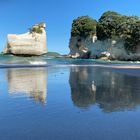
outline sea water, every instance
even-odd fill
[[[103,140],[135,140],[140,139],[140,96],[140,72],[138,68],[133,68],[129,69],[127,68],[113,67],[116,66],[139,66],[138,62],[128,62],[92,60],[84,60],[76,59],[78,60],[59,58],[49,58],[45,56],[39,57],[24,57],[4,56],[0,56],[0,131],[0,140],[57,140]]]

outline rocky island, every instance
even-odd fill
[[[79,17],[73,21],[69,46],[70,50],[69,57],[72,58],[89,58],[111,60],[140,60],[140,21],[138,17],[136,16],[125,16],[113,11],[108,11],[104,13],[103,13],[99,20],[97,22],[96,20],[89,17],[90,16],[85,16]]]
[[[13,34],[9,34],[8,33],[7,40],[6,48],[5,48],[3,53],[6,54],[10,54],[19,55],[26,56],[24,55],[30,56],[37,55],[37,56],[47,53],[46,42],[46,30],[45,32],[46,24],[44,23],[40,23],[35,25],[30,28],[29,32],[28,32],[24,34],[17,35]]]

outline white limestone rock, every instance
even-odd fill
[[[36,25],[31,28],[30,32],[26,32],[28,33],[18,35],[14,34],[8,34],[7,39],[7,44],[5,49],[3,53],[6,54],[23,55],[41,55],[47,53],[46,33],[45,28],[46,27],[45,23],[41,23]]]
[[[108,52],[106,51],[101,53],[101,59],[102,57],[108,59],[110,59],[108,58],[112,55]]]
[[[72,58],[88,58],[89,56],[89,50],[88,46],[91,46],[89,45],[94,43],[91,41],[94,41],[90,38],[91,39],[85,39],[81,37],[71,37],[69,45],[70,51],[69,56]]]
[[[79,37],[71,37],[69,47],[70,48],[70,52],[69,56],[78,56],[75,54],[79,54],[78,57],[79,58],[87,58],[100,59],[104,59],[106,60],[111,59],[116,60],[114,59],[123,60],[127,60],[131,58],[133,59],[133,57],[129,55],[125,49],[124,44],[125,43],[121,40],[113,40],[109,39],[102,41],[98,40],[96,36],[95,35],[92,37],[85,38]],[[73,58],[77,58],[75,57],[70,57]]]

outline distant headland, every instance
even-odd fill
[[[73,20],[71,32],[71,36],[69,46],[70,50],[69,57],[74,58],[91,58],[96,59],[125,60],[140,60],[140,21],[138,17],[136,16],[125,16],[113,11],[108,11],[104,13],[103,13],[99,20],[97,21],[93,19],[88,16],[83,16],[76,18],[78,19]]]

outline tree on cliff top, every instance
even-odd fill
[[[111,11],[106,11],[108,12],[103,13],[99,20],[97,27],[97,36],[99,40],[112,39],[117,36],[119,35],[118,30],[119,28],[120,30],[120,25],[122,24],[123,20],[122,14],[121,16],[119,13]]]
[[[136,24],[139,20],[139,18],[135,16],[125,16],[115,12],[111,11],[108,11],[104,13],[103,14],[99,20],[97,27],[97,35],[99,40],[110,39],[114,39],[112,38],[116,36],[126,38],[128,34],[129,35],[132,31],[133,30],[134,30],[135,23]]]
[[[104,13],[103,13],[98,22],[95,20],[87,16],[83,16],[79,17],[73,21],[71,33],[72,38],[74,36],[85,38],[86,38],[95,34],[97,35],[98,40],[102,40],[101,41],[108,39],[114,40],[119,39],[123,40],[125,49],[129,51],[134,52],[140,47],[140,21],[138,17],[136,16],[128,16],[122,15],[116,12],[112,11],[108,11]]]
[[[99,20],[98,24],[97,25],[97,37],[99,40],[112,39],[119,38],[124,40],[124,45],[126,49],[130,51],[135,51],[136,49],[136,45],[137,47],[140,41],[140,21],[138,17],[136,16],[125,16],[115,12],[111,11],[108,11],[104,13],[103,14]]]
[[[83,16],[81,17],[76,18],[78,19],[73,20],[72,28],[71,32],[71,36],[78,36],[86,38],[86,37],[91,36],[95,34],[96,34],[96,29],[97,21],[93,19],[88,16]]]

